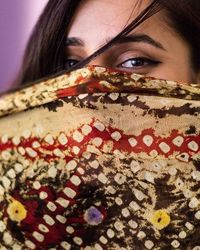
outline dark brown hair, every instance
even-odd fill
[[[17,82],[18,85],[24,85],[42,78],[48,77],[52,75],[61,74],[65,69],[64,52],[66,35],[66,31],[78,6],[82,0],[49,0],[49,1],[45,8],[36,25],[30,38],[25,52],[21,71],[18,77]],[[142,22],[162,9],[166,11],[169,23],[189,45],[191,49],[191,58],[192,66],[196,71],[200,70],[200,7],[199,0],[153,0],[149,6],[130,24],[108,43],[101,48],[92,55],[82,61],[70,69],[74,69],[85,65],[97,56],[113,45],[117,40],[126,35],[132,30],[142,23]]]

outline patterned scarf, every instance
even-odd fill
[[[40,83],[1,97],[0,104],[0,249],[39,249],[90,250],[118,249],[122,250],[165,249],[179,249],[200,250],[200,88],[193,84],[181,84],[95,66],[89,66]]]

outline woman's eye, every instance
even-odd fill
[[[138,58],[132,58],[127,60],[122,63],[117,65],[117,67],[130,68],[137,69],[148,66],[153,66],[159,64],[160,62],[146,58],[140,57],[136,57]]]
[[[80,61],[73,59],[68,59],[66,60],[65,61],[65,68],[68,69],[72,67]]]

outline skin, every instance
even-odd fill
[[[190,47],[183,38],[178,35],[176,31],[171,28],[166,20],[166,16],[163,10],[153,16],[139,26],[128,35],[130,38],[125,41],[115,45],[93,60],[90,64],[115,68],[158,78],[183,82],[197,82],[199,77],[197,73],[192,69]],[[90,55],[116,35],[123,29],[125,25],[130,23],[143,9],[149,5],[150,1],[127,0],[123,1],[119,0],[84,0],[75,14],[67,33],[67,43],[65,51],[66,61],[66,66],[69,67]]]

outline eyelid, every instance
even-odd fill
[[[65,48],[65,59],[81,60],[82,60],[87,57],[87,55],[83,49],[82,48],[74,47],[69,47]]]
[[[65,60],[75,60],[79,61],[83,59],[82,57],[74,55],[66,55],[65,58]]]
[[[116,57],[116,63],[115,61],[116,65],[117,65],[128,60],[132,59],[141,58],[153,61],[159,61],[155,56],[151,55],[150,54],[143,51],[137,50],[131,50],[133,51],[128,50],[130,51],[125,51],[125,52],[120,54],[120,55]]]

